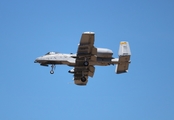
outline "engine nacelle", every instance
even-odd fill
[[[74,69],[69,70],[68,72],[73,74],[74,73]]]
[[[97,57],[106,58],[111,58],[113,54],[113,51],[109,49],[103,48],[97,48]]]

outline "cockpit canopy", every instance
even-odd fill
[[[58,52],[49,52],[44,55],[51,55],[58,54]]]

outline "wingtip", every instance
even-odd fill
[[[83,34],[94,34],[94,32],[86,31],[88,32],[84,32]]]

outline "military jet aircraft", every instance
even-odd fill
[[[51,69],[50,73],[53,74],[54,72],[55,65],[67,65],[73,67],[75,67],[67,72],[74,74],[74,83],[77,85],[86,85],[88,81],[88,76],[93,77],[95,70],[95,65],[102,66],[114,65],[115,63],[117,66],[115,72],[118,74],[122,73],[126,73],[128,70],[129,65],[130,61],[131,53],[129,45],[129,43],[125,41],[121,41],[120,43],[118,55],[120,56],[117,58],[115,58],[111,55],[113,55],[113,51],[109,49],[103,48],[96,48],[94,45],[94,36],[95,36],[94,32],[83,32],[81,38],[79,46],[78,44],[77,54],[66,54],[55,52],[49,52],[47,53],[43,56],[36,58],[35,63],[39,63],[42,66],[47,66],[51,65]]]

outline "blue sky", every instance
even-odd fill
[[[0,120],[46,120],[50,119],[55,120],[59,119],[68,120],[77,120],[81,119],[86,120],[113,120],[117,119],[122,120],[174,120],[174,74],[173,70],[174,66],[173,62],[174,56],[174,1],[170,0],[148,0],[144,1],[134,0],[131,1],[127,0],[105,0],[101,1],[95,0],[87,0],[89,1],[77,0],[72,1],[64,0],[52,0],[48,1],[44,0],[40,1],[36,0],[25,1],[21,0],[0,0],[0,51],[1,55],[0,80]],[[99,67],[97,65],[94,77],[89,79],[88,85],[84,87],[80,87],[73,84],[73,75],[68,73],[71,67],[65,66],[57,66],[54,76],[49,73],[50,68],[40,66],[34,63],[35,58],[44,54],[50,51],[55,51],[65,53],[76,53],[81,34],[86,31],[91,31],[95,32],[95,46],[107,48],[114,50],[114,57],[118,57],[118,52],[119,42],[124,40],[129,41],[132,53],[130,66],[127,74],[115,75],[115,66]]]

